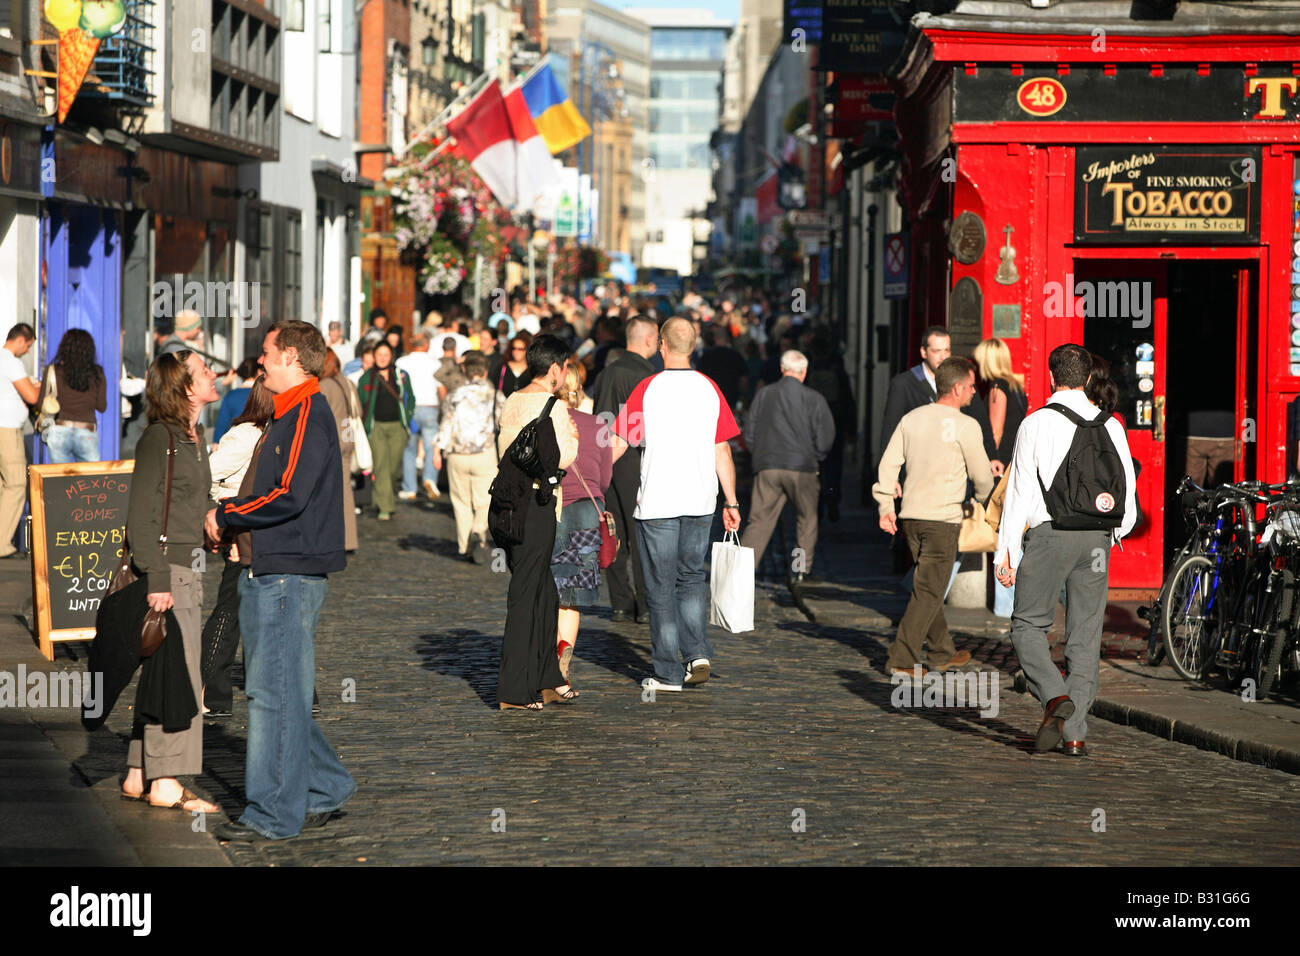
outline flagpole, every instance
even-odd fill
[[[433,130],[437,127],[445,125],[446,120],[450,118],[450,113],[460,105],[462,100],[470,99],[487,86],[487,82],[495,78],[490,72],[485,71],[468,84],[452,101],[411,140],[399,158],[403,158]]]
[[[511,89],[516,85],[524,85],[529,81],[545,67],[549,62],[550,54],[548,50],[539,60],[523,77],[519,78],[512,84]]]

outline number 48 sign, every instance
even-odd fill
[[[1025,81],[1017,92],[1016,100],[1021,109],[1034,116],[1048,116],[1054,114],[1064,106],[1067,96],[1066,89],[1058,79],[1047,77],[1040,77]]]

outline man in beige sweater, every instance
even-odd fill
[[[920,663],[921,642],[928,642],[931,665],[940,672],[970,661],[970,652],[956,652],[941,606],[956,554],[968,478],[974,482],[976,494],[982,501],[993,489],[993,479],[979,424],[961,412],[975,394],[974,371],[969,361],[955,356],[944,361],[935,372],[937,400],[905,414],[896,428],[881,459],[877,481],[872,490],[879,506],[880,527],[892,535],[902,529],[916,564],[913,593],[889,651],[888,664],[891,673],[911,673]],[[907,477],[902,496],[901,517],[894,514],[894,489],[904,463]]]

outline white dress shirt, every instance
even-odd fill
[[[1011,568],[1017,568],[1023,553],[1022,542],[1024,530],[1052,521],[1043,498],[1042,487],[1050,487],[1073,442],[1076,426],[1060,413],[1042,407],[1025,418],[1017,434],[1000,521],[996,557],[999,564],[1006,557]],[[1114,536],[1117,541],[1132,530],[1136,520],[1135,478],[1132,459],[1124,427],[1118,419],[1112,417],[1105,425],[1123,465],[1126,484],[1124,517]],[[1093,420],[1102,412],[1086,398],[1082,389],[1060,389],[1049,398],[1048,404],[1064,405],[1085,420]]]

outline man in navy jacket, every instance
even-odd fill
[[[266,335],[261,360],[267,389],[275,394],[275,412],[250,462],[251,483],[247,478],[238,496],[224,500],[206,516],[209,539],[217,540],[225,532],[251,531],[251,566],[239,579],[241,633],[244,643],[249,719],[245,788],[248,804],[238,822],[221,824],[214,832],[222,840],[286,839],[298,835],[304,827],[322,826],[352,795],[356,785],[311,716],[315,668],[314,632],[326,591],[326,574],[345,569],[342,470],[337,424],[318,387],[327,347],[321,334],[308,323],[295,320],[276,323]]]

